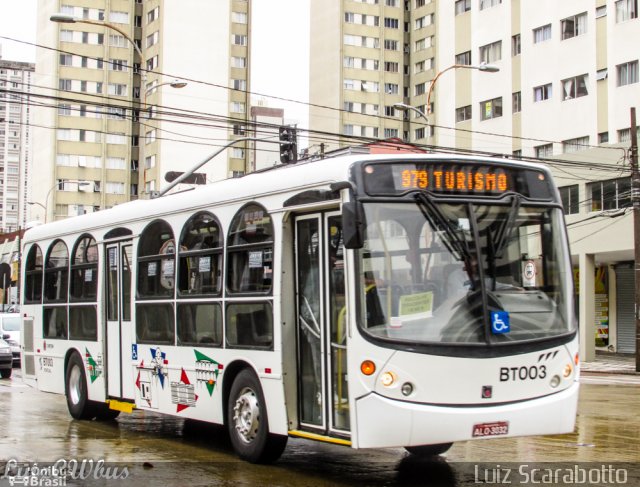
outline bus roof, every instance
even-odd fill
[[[248,174],[242,177],[223,180],[152,199],[141,199],[121,204],[109,209],[32,227],[24,233],[23,243],[28,243],[68,234],[90,232],[100,228],[110,228],[141,220],[150,220],[181,211],[195,210],[226,202],[254,200],[267,195],[320,187],[328,187],[329,184],[347,180],[352,164],[359,161],[410,160],[420,159],[443,160],[457,160],[487,162],[496,162],[541,170],[551,174],[545,166],[500,158],[479,157],[454,154],[419,154],[406,152],[395,155],[380,155],[358,154],[301,161],[295,164],[277,166],[273,168]]]

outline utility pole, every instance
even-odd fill
[[[635,263],[634,267],[635,289],[635,304],[634,308],[635,312],[636,330],[636,372],[640,372],[640,269],[640,174],[638,166],[638,143],[636,117],[636,112],[635,107],[631,107],[630,111],[631,125],[631,135],[630,161],[632,173],[632,181],[631,181],[634,228],[634,253]]]

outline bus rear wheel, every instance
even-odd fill
[[[227,426],[233,447],[239,457],[252,463],[271,463],[278,459],[286,446],[287,440],[286,436],[270,434],[268,424],[266,404],[259,380],[251,370],[245,368],[236,377],[232,385],[228,399],[227,418]]]
[[[96,414],[94,404],[89,401],[88,397],[86,376],[84,368],[84,364],[79,354],[73,353],[70,357],[67,364],[65,380],[65,393],[69,412],[74,419],[92,419]]]
[[[424,457],[429,457],[439,455],[449,450],[454,443],[442,443],[444,444],[423,445],[417,446],[405,447],[405,451],[406,450],[413,455]]]

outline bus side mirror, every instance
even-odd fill
[[[362,204],[358,202],[347,202],[342,204],[342,221],[343,239],[344,247],[348,249],[358,249],[362,248],[364,244],[363,237],[363,211]]]

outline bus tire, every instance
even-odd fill
[[[84,364],[79,354],[73,353],[69,358],[66,369],[65,380],[65,392],[69,413],[75,419],[91,419],[96,416],[95,406],[88,398],[87,384]]]
[[[439,455],[449,450],[454,443],[442,443],[444,444],[422,445],[418,446],[404,447],[408,452],[413,455],[423,457],[430,457]]]
[[[272,463],[280,457],[287,443],[287,436],[270,434],[264,397],[259,380],[250,369],[244,369],[236,377],[232,385],[228,399],[227,418],[227,427],[232,445],[239,457],[252,463]]]

